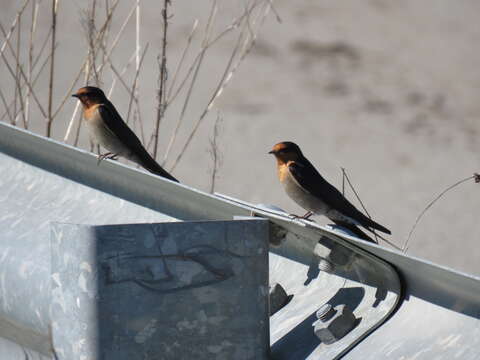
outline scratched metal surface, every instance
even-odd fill
[[[50,322],[49,316],[50,292],[50,223],[55,222],[67,222],[85,224],[107,224],[176,221],[173,218],[152,210],[132,203],[32,166],[0,153],[0,226],[2,230],[0,238],[1,247],[0,260],[0,336],[8,338],[47,354],[50,350],[49,330]],[[18,286],[22,283],[28,286]]]
[[[191,222],[152,224],[92,226],[66,224],[54,224],[52,234],[52,339],[58,360],[106,359],[125,360],[167,360],[188,359],[221,360],[257,360],[266,359],[268,347],[268,247],[269,225],[265,219],[243,221]]]

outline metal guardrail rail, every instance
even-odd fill
[[[0,336],[18,341],[26,353],[34,348],[39,356],[53,357],[49,306],[51,299],[48,291],[38,289],[37,296],[22,299],[22,291],[11,291],[29,276],[33,285],[43,282],[34,275],[50,274],[48,256],[36,264],[37,255],[30,252],[41,238],[49,238],[51,221],[88,224],[114,224],[181,221],[232,220],[236,217],[259,216],[270,220],[270,282],[279,282],[293,297],[288,304],[270,318],[271,357],[278,359],[329,359],[336,358],[367,359],[411,357],[449,359],[461,353],[463,359],[477,359],[480,328],[480,279],[442,267],[354,238],[343,232],[330,229],[311,222],[291,219],[286,214],[220,195],[210,195],[182,184],[178,184],[111,161],[104,161],[98,167],[95,155],[43,137],[0,123],[0,168],[2,172],[0,198],[0,204],[17,204],[18,208],[0,211],[0,224],[7,228],[0,240],[5,245],[14,246],[0,254]],[[357,319],[354,329],[331,345],[323,344],[314,336],[312,324],[316,311],[325,303],[350,305]],[[317,271],[321,259],[332,259],[335,269],[329,272]],[[349,255],[341,261],[331,254],[338,252]],[[0,341],[0,352],[12,344]],[[22,311],[22,306],[33,309],[33,313]],[[14,252],[16,261],[9,257]]]

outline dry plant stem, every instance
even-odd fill
[[[17,13],[15,18],[10,27],[8,34],[4,33],[6,40],[2,45],[0,49],[0,54],[4,52],[7,45],[7,42],[10,38],[14,31],[21,16],[25,10],[30,0],[26,0],[19,11]]]
[[[161,121],[163,118],[165,111],[164,94],[166,86],[167,72],[167,62],[166,51],[167,41],[168,19],[168,10],[169,0],[164,0],[162,12],[163,24],[162,50],[161,55],[161,59],[159,79],[159,83],[157,113],[155,127],[153,135],[154,136],[153,145],[154,146],[153,153],[153,158],[156,159],[158,150],[159,130]]]
[[[249,53],[255,43],[256,35],[253,37],[245,39],[239,58],[236,64],[232,66],[232,63],[240,47],[241,40],[243,39],[245,29],[249,25],[245,25],[238,39],[237,44],[234,49],[226,67],[223,75],[214,93],[202,114],[200,116],[194,126],[186,141],[179,154],[175,160],[170,170],[173,171],[176,167],[186,151],[198,129],[201,123],[213,106],[216,99],[221,95],[241,63]],[[268,14],[269,6],[263,14],[260,23],[260,27]],[[254,3],[254,6],[250,7],[248,12],[245,16],[248,18],[256,3]]]
[[[67,128],[64,138],[64,142],[67,142],[70,134],[73,127],[74,121],[77,113],[80,108],[80,103],[78,100],[75,105],[75,108],[70,121]],[[80,113],[77,130],[76,130],[74,142],[74,146],[77,146],[78,144],[80,134],[82,113]],[[90,77],[90,64],[88,60],[87,62],[85,72],[84,82],[87,82]]]
[[[16,54],[20,54],[21,31],[22,25],[22,21],[21,23],[22,18],[23,17],[19,16],[18,21],[18,25],[16,28],[17,32],[16,43]],[[14,94],[14,112],[16,113],[17,107],[17,103],[18,99],[21,103],[23,98],[21,91],[21,86],[17,86],[15,89]],[[16,62],[16,72],[15,79],[19,79],[19,70],[20,64],[18,60]],[[24,108],[25,107],[21,106],[22,112],[21,110],[24,127],[25,127],[25,115]],[[17,119],[15,117],[15,124],[17,123]]]
[[[18,90],[20,94],[21,93],[20,84],[20,79],[17,78],[15,73],[12,67],[11,66],[3,53],[1,53],[1,55],[2,59],[7,67],[8,70],[15,82],[16,90]],[[20,111],[24,112],[23,106],[23,102],[21,100],[20,104],[21,108]],[[12,118],[15,124],[16,115]],[[3,26],[2,28],[0,24],[0,29],[4,32]],[[11,52],[15,54],[13,50]],[[9,44],[8,39],[7,42]],[[21,66],[19,69],[21,70]],[[15,105],[15,101],[14,99],[14,103]],[[14,113],[17,114],[17,112]]]
[[[473,179],[476,183],[480,182],[480,175],[476,173],[473,175],[458,181],[444,190],[431,201],[417,217],[415,222],[409,233],[406,241],[403,247],[403,251],[405,254],[408,250],[408,246],[412,235],[414,231],[421,219],[424,215],[434,204],[436,202],[445,194],[452,189],[463,183]]]
[[[34,41],[37,21],[38,11],[38,5],[37,0],[33,0],[32,7],[32,15],[30,31],[29,47],[28,56],[27,79],[28,83],[32,83],[33,72],[34,64]],[[27,87],[25,98],[25,128],[28,129],[30,108],[30,92]]]
[[[97,54],[96,56],[95,34],[96,30],[95,23],[96,0],[92,0],[91,10],[87,14],[87,34],[89,46],[89,62],[90,74],[93,75],[95,85],[98,86],[99,84],[99,76],[96,65],[96,60]],[[102,38],[104,34],[100,37]],[[102,41],[103,39],[99,40]]]
[[[345,168],[341,167],[344,179],[346,179],[349,186],[351,188],[360,204],[361,204],[362,208],[365,212],[367,214],[368,218],[372,219],[371,216],[366,208],[363,203],[356,190],[350,180],[346,172]],[[378,243],[377,234],[374,230],[369,230],[374,234],[376,242]]]
[[[192,29],[187,39],[187,42],[179,61],[174,72],[169,89],[167,93],[166,100],[167,98],[167,104],[169,104],[172,91],[176,83],[176,81],[179,72],[182,67],[187,53],[190,48],[192,41],[198,25],[198,20],[197,18],[194,22]]]
[[[90,55],[87,54],[82,65],[81,66],[77,74],[72,82],[70,88],[64,93],[66,94],[53,114],[53,118],[55,118],[61,110],[66,102],[70,97],[73,89],[77,83],[82,73],[84,72]],[[114,4],[110,8],[106,19],[104,23],[98,32],[94,42],[95,46],[98,46],[112,18],[114,12],[120,0],[115,0]]]
[[[282,23],[282,20],[274,5],[272,0],[266,0],[268,1],[271,8],[275,15],[278,22],[281,23]]]
[[[56,25],[58,5],[58,0],[52,0],[52,34],[51,41],[50,72],[49,81],[48,104],[48,116],[46,134],[47,138],[51,136],[51,129],[53,121],[52,111],[53,95],[54,69],[55,71],[55,53],[56,31]]]
[[[33,68],[35,68],[43,53],[44,49],[45,49],[51,33],[51,28],[44,42],[42,45],[41,49],[34,62]],[[19,81],[21,83],[24,78],[27,79],[25,83],[28,92],[30,95],[32,87],[35,85],[30,83],[23,73],[22,68],[20,68],[20,74],[23,75],[23,78],[19,79],[15,77],[15,82]],[[3,59],[3,51],[8,44],[9,49],[13,52],[12,48],[9,42],[9,35],[7,35],[6,40],[3,45],[0,54]],[[44,116],[46,115],[38,100],[34,93],[33,95],[34,99],[39,107],[40,110]],[[36,79],[37,79],[50,57],[48,56],[41,67],[41,68],[37,74]],[[5,36],[5,32],[3,28],[0,23],[0,29]],[[19,111],[16,111],[14,117],[15,118],[19,115]],[[10,103],[9,107],[13,106],[13,99]],[[2,116],[2,121],[6,114],[4,113]],[[14,57],[17,59],[18,56],[14,53]],[[9,67],[9,64],[6,64],[7,68]],[[34,83],[37,81],[34,79]]]
[[[41,74],[48,63],[50,58],[48,55],[40,67],[39,71],[38,71],[33,80],[33,82],[31,85],[32,89],[34,87]],[[17,117],[20,111],[21,110],[16,110],[18,111],[14,114],[14,118]],[[13,99],[9,104],[9,108],[12,107],[13,103]],[[2,116],[2,118],[0,119],[2,122],[6,114],[5,112]],[[34,67],[35,69],[36,62],[34,63]],[[28,85],[27,88],[28,90]]]
[[[182,123],[191,98],[192,91],[197,81],[197,77],[202,64],[207,49],[206,46],[210,38],[212,28],[217,11],[217,1],[213,1],[212,6],[207,23],[205,31],[205,35],[202,44],[202,50],[194,71],[191,82],[186,95],[179,118],[170,139],[165,152],[163,161],[161,166],[164,166],[169,155],[172,147],[177,137],[180,127]]]
[[[35,76],[31,85],[32,89],[34,87],[41,74],[48,63],[50,58],[49,59],[49,55],[44,61],[40,67],[39,71],[38,72]],[[20,110],[18,110],[14,115],[14,117],[18,116]],[[4,117],[5,117],[6,113],[4,113],[1,118],[0,121],[3,121]],[[9,104],[9,108],[12,107],[13,103],[13,99]],[[35,68],[36,62],[35,62],[33,67]],[[38,61],[38,56],[37,59]]]
[[[213,137],[210,141],[210,147],[209,152],[211,156],[213,165],[212,164],[210,193],[214,193],[215,189],[216,181],[218,175],[218,171],[222,163],[221,154],[219,147],[218,139],[220,135],[220,129],[222,121],[220,114],[218,114],[214,125],[213,132]]]
[[[134,51],[129,60],[120,73],[121,76],[123,77],[126,72],[131,65],[135,59],[136,55],[136,52]],[[110,98],[112,94],[116,84],[117,79],[118,78],[114,77],[113,78],[110,89],[109,89],[107,97]]]
[[[135,96],[130,87],[123,78],[122,75],[114,65],[109,57],[106,58],[108,59],[106,59],[109,66],[112,71],[116,76],[127,92],[128,92],[129,96]],[[102,48],[105,52],[107,50],[102,46]]]
[[[2,57],[8,68],[9,66],[4,56],[4,52],[7,45],[14,56],[16,60],[16,73],[14,77],[15,82],[16,86],[14,94],[13,107],[14,107],[13,112],[17,115],[17,100],[18,96],[20,97],[22,116],[25,125],[25,115],[22,97],[21,94],[21,88],[20,84],[18,80],[18,75],[20,64],[17,54],[19,53],[20,42],[21,24],[21,17],[27,6],[30,0],[24,2],[21,8],[18,12],[9,30],[8,35],[4,30],[2,25],[2,32],[6,39],[2,46],[0,50]],[[13,49],[9,42],[9,40],[16,28],[17,30],[17,52]],[[12,124],[16,124],[16,115],[13,118]]]
[[[138,111],[140,105],[138,99],[138,92],[134,91],[139,89],[137,87],[139,74],[146,54],[148,50],[148,46],[149,44],[147,43],[139,61],[140,62],[136,65],[136,69],[135,76],[133,82],[132,87],[127,114],[127,117],[126,121],[128,124],[129,120],[131,111],[132,103],[135,102]]]
[[[11,115],[9,109],[9,107],[7,103],[3,93],[0,88],[0,97],[3,103],[7,113],[9,120],[12,125],[15,125],[15,120]]]
[[[204,52],[217,43],[221,39],[230,32],[236,29],[240,25],[242,20],[247,16],[247,13],[243,13],[243,14],[221,32],[212,40],[207,43],[202,47],[192,63],[186,74],[180,84],[175,91],[173,95],[168,97],[167,106],[174,101],[185,85],[190,76],[192,72],[196,67],[196,65],[200,60],[203,56]],[[258,3],[256,3],[250,8],[250,12],[254,10],[258,5]]]

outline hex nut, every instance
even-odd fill
[[[332,309],[323,309],[323,306],[318,313],[323,317],[313,323],[315,335],[325,344],[332,344],[343,337],[355,327],[356,319],[353,313],[347,306],[342,304],[337,306]],[[328,313],[330,316],[324,316],[324,313]]]

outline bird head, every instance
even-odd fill
[[[75,94],[71,96],[78,98],[86,108],[96,104],[103,103],[106,99],[104,92],[99,88],[91,86],[81,87]]]
[[[283,142],[277,143],[269,153],[274,155],[279,163],[286,163],[289,161],[295,161],[304,156],[303,155],[299,147],[295,143],[286,141],[287,142]]]

